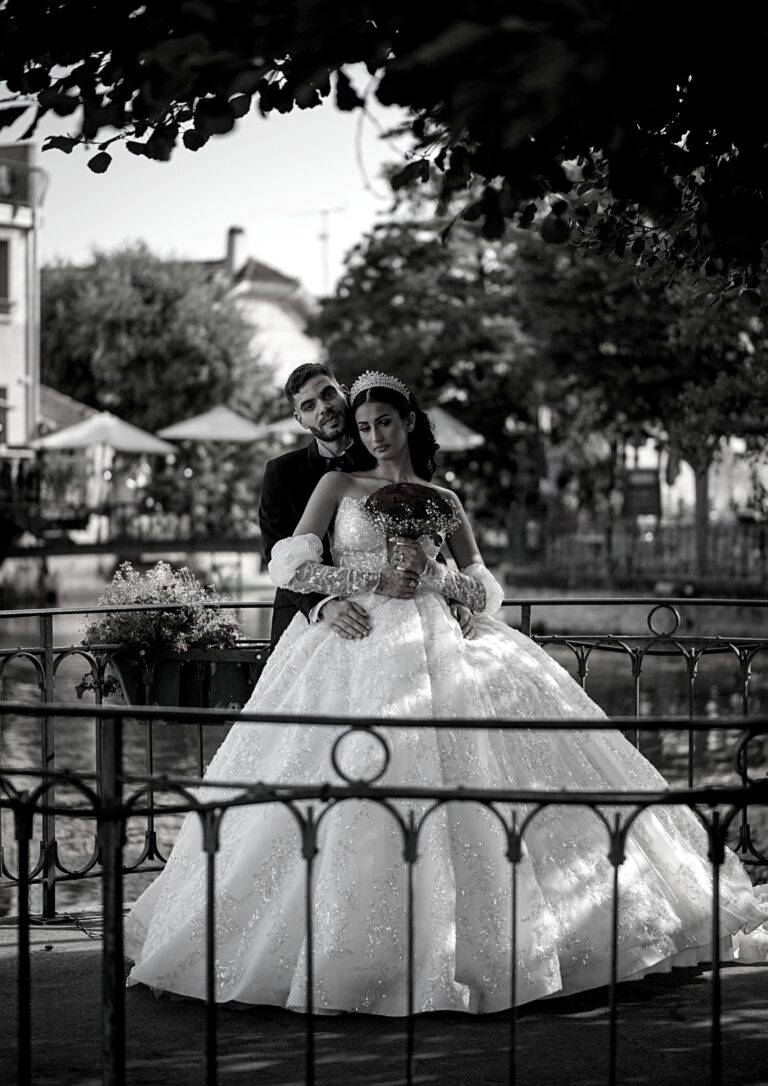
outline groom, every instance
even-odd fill
[[[371,461],[364,449],[353,441],[348,431],[349,407],[347,391],[324,363],[308,363],[298,367],[288,377],[284,391],[296,419],[314,438],[310,445],[286,453],[269,461],[265,469],[259,513],[264,558],[268,563],[275,542],[293,534],[319,478],[329,470],[353,471],[369,469]],[[349,639],[364,637],[370,632],[371,621],[366,609],[353,601],[277,588],[275,596],[271,632],[271,649],[275,645],[297,612],[303,613],[309,622],[324,621],[340,636]],[[412,598],[415,590],[407,573],[389,568],[383,572],[378,592],[398,598]],[[471,630],[471,613],[457,605],[451,608],[465,635]],[[323,561],[332,565],[328,537],[323,540]]]

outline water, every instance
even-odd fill
[[[727,654],[702,659],[695,687],[695,711],[700,715],[741,716],[740,678],[736,657]],[[646,661],[641,686],[641,715],[687,715],[687,678],[681,658],[657,658]],[[634,713],[634,693],[630,659],[605,654],[594,656],[589,668],[588,691],[611,716]],[[192,726],[158,725],[154,730],[154,771],[186,775],[197,774],[197,729]],[[82,717],[56,722],[56,768],[81,773],[94,773],[95,723],[84,713]],[[695,783],[739,783],[731,763],[734,732],[697,737]],[[5,717],[0,735],[0,765],[31,767],[40,765],[39,732],[35,720]],[[683,729],[660,736],[650,733],[641,734],[641,749],[672,784],[686,784],[688,735]],[[81,867],[93,851],[93,822],[79,817],[57,819],[58,856],[68,869]],[[34,704],[40,701],[34,665],[20,660],[10,665],[6,678],[5,699]],[[61,912],[98,906],[101,885],[95,880],[61,882],[57,889],[57,907]],[[39,644],[39,631],[36,619],[17,619],[0,626],[0,648]],[[75,701],[75,688],[88,667],[80,656],[64,659],[57,674],[56,696],[59,701]],[[755,661],[750,685],[752,714],[768,713],[768,654],[759,654]],[[128,772],[145,773],[145,725],[126,724],[125,759]],[[55,645],[77,644],[82,636],[82,617],[62,615],[55,623]],[[161,853],[168,854],[180,824],[179,816],[158,817],[156,827]],[[146,824],[137,819],[128,824],[127,862],[140,856]],[[267,613],[244,613],[247,637],[264,636],[268,620]],[[227,732],[225,726],[205,730],[205,758],[207,763]],[[126,899],[131,901],[154,876],[150,872],[126,877]],[[758,847],[768,848],[768,811],[762,810],[753,828]],[[6,812],[1,823],[8,862],[15,866],[12,821]],[[576,670],[572,652],[560,646],[548,650],[574,675]],[[756,773],[768,770],[768,741],[762,740],[755,753]],[[15,910],[15,894],[0,888],[0,916]],[[58,802],[75,808],[81,800],[73,788],[58,791]],[[624,629],[642,629],[640,622],[622,622]],[[38,908],[39,891],[34,891],[33,908]],[[91,602],[99,591],[96,587],[87,598]],[[697,615],[705,628],[707,615]]]

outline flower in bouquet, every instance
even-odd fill
[[[425,484],[411,483],[393,483],[380,488],[366,499],[365,508],[373,520],[382,527],[388,536],[395,535],[417,540],[426,536],[439,545],[460,524],[455,509],[449,500],[433,488]]]
[[[118,568],[112,580],[98,601],[98,606],[114,608],[130,605],[180,605],[168,610],[154,608],[146,611],[117,611],[93,615],[85,631],[84,641],[90,644],[118,644],[127,650],[142,654],[148,651],[163,650],[184,653],[190,648],[228,648],[234,646],[240,633],[239,625],[233,611],[215,607],[220,601],[215,589],[203,585],[188,567],[174,568],[162,560],[145,573],[135,570],[130,562],[124,562]]]

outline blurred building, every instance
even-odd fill
[[[276,385],[281,388],[291,370],[302,363],[318,361],[321,355],[320,343],[306,334],[307,323],[316,310],[316,301],[298,280],[252,257],[243,257],[244,229],[234,226],[227,230],[224,252],[221,258],[200,262],[223,285],[228,295],[235,299],[243,314],[253,328],[252,344],[259,357],[272,368]]]
[[[6,461],[20,456],[35,432],[40,406],[39,310],[40,304],[37,227],[37,212],[44,196],[47,178],[43,171],[34,165],[34,148],[32,144],[0,145],[0,457]]]
[[[755,507],[756,498],[768,492],[768,463],[763,459],[745,458],[746,444],[743,438],[734,436],[724,442],[708,473],[709,515],[712,521],[729,521],[751,513]],[[627,452],[627,469],[629,473],[655,475],[657,482],[659,510],[649,507],[638,510],[642,514],[659,515],[664,523],[693,521],[696,507],[696,480],[692,467],[669,451],[650,440]]]
[[[45,194],[47,176],[34,163],[33,144],[0,145],[0,557],[5,543],[13,539],[28,526],[30,511],[36,509],[39,496],[39,472],[29,442],[35,434],[40,410],[40,359],[39,350],[40,300],[38,254],[38,210]]]

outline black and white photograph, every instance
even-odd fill
[[[764,106],[768,10],[739,0],[727,7],[592,0],[445,0],[441,5],[375,0],[0,0],[0,1084],[22,1086],[768,1086],[768,130]]]

